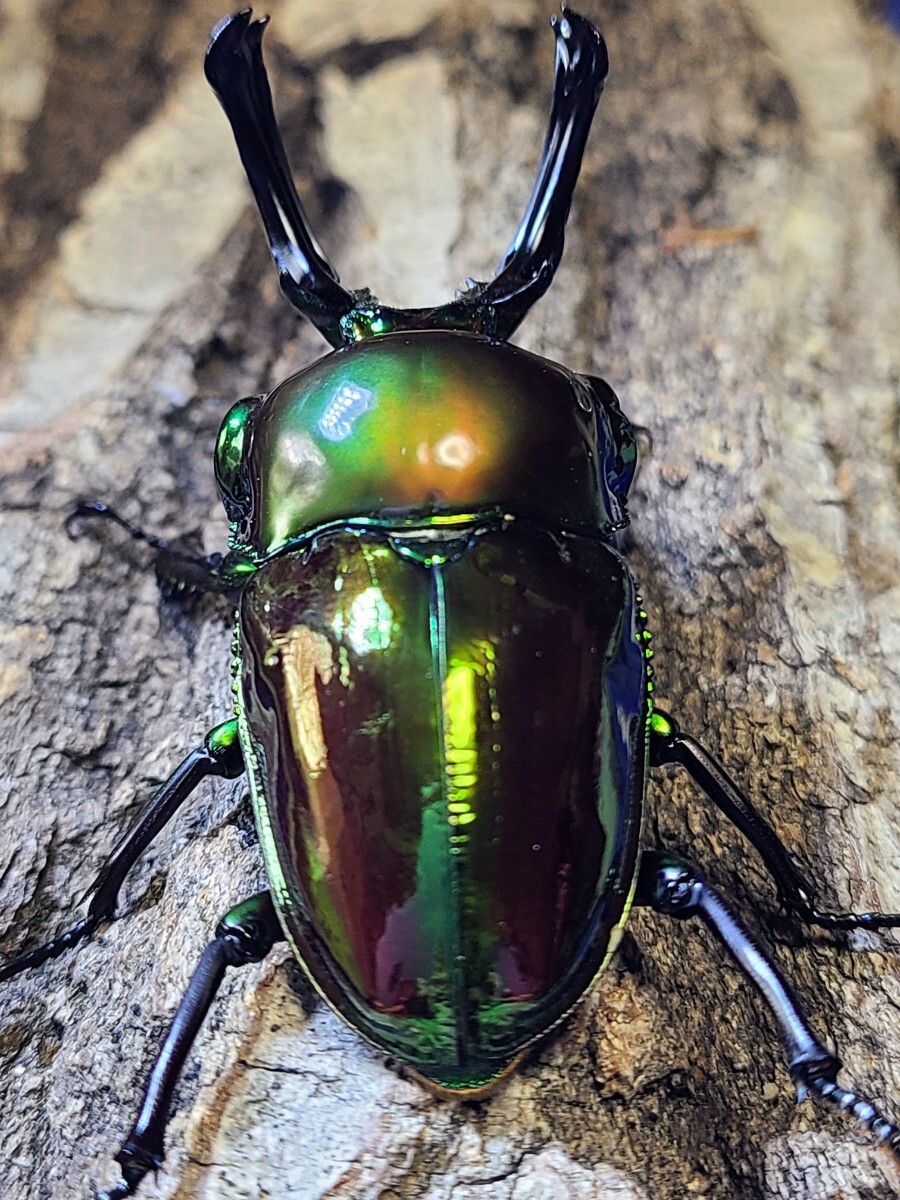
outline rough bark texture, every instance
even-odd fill
[[[900,338],[900,45],[871,6],[839,0],[584,1],[609,40],[613,67],[573,212],[565,267],[518,340],[573,367],[606,375],[632,417],[652,432],[634,497],[631,556],[656,633],[658,696],[742,778],[836,905],[900,908],[897,718],[891,707],[900,672]],[[0,829],[0,948],[8,955],[65,929],[101,860],[157,782],[228,708],[229,613],[212,604],[164,604],[141,551],[111,530],[67,541],[62,521],[76,496],[100,496],[158,532],[195,534],[220,549],[226,527],[214,493],[209,454],[220,417],[234,398],[266,389],[324,349],[281,301],[223,118],[198,77],[200,56],[218,1],[7,0],[0,18],[0,165],[3,171],[3,658],[0,664],[5,770]],[[615,964],[570,1021],[492,1101],[466,1107],[437,1101],[401,1078],[326,1010],[282,955],[228,978],[179,1090],[164,1169],[139,1195],[196,1200],[279,1197],[683,1200],[685,1196],[880,1199],[900,1194],[890,1163],[843,1121],[795,1102],[771,1022],[705,931],[638,913]],[[347,14],[284,0],[271,4],[270,62],[296,171],[323,239],[351,287],[368,282],[389,302],[423,303],[491,270],[523,207],[542,138],[552,59],[546,2],[354,4]],[[6,1200],[88,1197],[117,1178],[112,1156],[130,1125],[148,1061],[220,912],[259,886],[260,860],[243,782],[204,789],[136,869],[122,896],[121,918],[81,950],[9,984],[0,996],[0,1188]],[[898,938],[803,936],[773,917],[773,888],[748,846],[679,778],[652,785],[646,839],[692,855],[725,888],[796,985],[823,1036],[841,1047],[847,1079],[900,1114]],[[754,239],[712,235],[751,225]]]

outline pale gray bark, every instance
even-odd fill
[[[900,508],[898,496],[900,53],[896,39],[850,0],[649,1],[640,5],[583,5],[607,35],[613,67],[571,219],[565,267],[518,340],[575,368],[605,374],[652,440],[635,492],[631,555],[656,635],[657,695],[728,764],[815,872],[832,904],[900,908],[897,719],[891,708],[900,673]],[[6,767],[0,836],[3,953],[65,929],[105,852],[157,782],[229,707],[229,613],[206,601],[187,612],[162,602],[141,551],[106,530],[71,543],[61,525],[74,497],[100,496],[160,533],[199,532],[211,551],[225,538],[209,460],[217,424],[232,399],[270,386],[324,349],[281,301],[223,119],[196,74],[218,4],[60,3],[6,2],[0,29],[0,166],[4,170],[3,655],[0,677]],[[705,931],[637,913],[623,951],[575,1016],[492,1101],[466,1108],[435,1100],[399,1077],[319,1003],[282,955],[230,978],[179,1091],[165,1169],[141,1198],[321,1197],[534,1198],[885,1198],[900,1193],[889,1163],[844,1122],[795,1101],[771,1023]],[[320,233],[349,286],[368,284],[392,303],[423,303],[491,270],[523,207],[543,133],[552,61],[547,5],[539,0],[463,6],[432,3],[356,4],[343,22],[308,5],[271,4],[270,56],[286,135]],[[6,1199],[85,1197],[117,1178],[111,1159],[132,1119],[147,1063],[219,914],[261,884],[260,858],[241,782],[205,789],[140,864],[123,895],[122,918],[81,950],[8,985],[0,996],[0,1189]],[[844,1077],[900,1115],[898,939],[816,936],[775,944],[774,954],[847,1064]],[[653,785],[646,836],[699,860],[771,947],[773,889],[747,845],[680,779]],[[710,233],[751,227],[752,239]]]

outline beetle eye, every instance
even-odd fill
[[[215,454],[215,475],[218,489],[230,523],[236,524],[246,520],[250,513],[252,501],[247,456],[250,439],[250,424],[253,407],[260,396],[237,401],[225,416],[217,438]]]
[[[618,452],[616,456],[614,467],[614,474],[610,481],[610,486],[623,501],[628,495],[635,475],[637,464],[637,447],[632,428],[629,423],[625,422],[625,426],[621,431],[617,430],[621,435],[618,439]]]
[[[621,410],[617,396],[610,385],[602,378],[591,376],[589,378],[597,400],[602,408],[607,422],[612,441],[612,451],[606,463],[606,477],[609,488],[620,500],[625,501],[633,481],[637,465],[637,446],[633,426]]]

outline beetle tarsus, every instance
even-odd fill
[[[138,1144],[133,1144],[130,1137],[115,1158],[122,1170],[122,1179],[113,1189],[100,1195],[97,1200],[123,1200],[134,1195],[137,1188],[147,1174],[158,1171],[162,1164],[163,1158],[161,1153],[151,1153]]]
[[[900,1160],[900,1130],[883,1116],[872,1102],[856,1093],[845,1089],[836,1084],[834,1080],[838,1065],[835,1059],[834,1069],[823,1071],[816,1065],[800,1064],[793,1065],[791,1073],[801,1102],[809,1092],[818,1103],[835,1107],[853,1117],[875,1137],[877,1143],[887,1148]]]
[[[131,1182],[124,1178],[110,1190],[98,1193],[97,1200],[127,1200],[127,1198],[133,1196],[136,1188],[143,1177],[143,1174],[138,1176]]]
[[[58,957],[66,951],[92,935],[103,921],[103,917],[94,917],[89,915],[63,934],[43,945],[0,966],[0,984],[29,969],[37,967],[51,959]]]
[[[841,1063],[816,1038],[795,995],[776,967],[720,895],[690,862],[659,852],[646,851],[641,860],[635,903],[679,919],[699,916],[733,957],[747,978],[756,986],[776,1020],[788,1053],[790,1072],[802,1101],[808,1091],[821,1102],[835,1106],[846,1112],[897,1153],[899,1144],[897,1127],[891,1123],[867,1100],[838,1086],[834,1081]]]
[[[806,923],[834,931],[849,931],[860,929],[873,931],[900,927],[900,914],[875,912],[829,912],[821,910],[803,900],[794,898],[785,900],[786,907]]]

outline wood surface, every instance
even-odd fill
[[[655,633],[657,695],[744,783],[835,906],[900,908],[897,691],[900,669],[900,44],[874,4],[835,0],[584,0],[608,39],[613,72],[592,133],[558,281],[521,330],[520,344],[609,380],[646,436],[628,546]],[[226,529],[211,475],[212,440],[231,401],[270,387],[326,349],[281,299],[225,120],[199,74],[205,38],[222,11],[215,0],[7,0],[0,12],[0,393],[3,771],[0,798],[0,950],[6,956],[66,929],[106,852],[174,764],[229,710],[230,612],[209,600],[186,607],[161,601],[145,552],[109,528],[69,541],[62,524],[75,498],[100,496],[155,532],[222,550]],[[796,1100],[771,1021],[705,930],[638,912],[614,965],[564,1028],[491,1100],[472,1106],[437,1101],[399,1075],[325,1008],[284,953],[229,977],[178,1090],[164,1170],[141,1186],[140,1199],[326,1198],[333,1200],[726,1200],[882,1200],[900,1194],[896,1170],[851,1124]],[[489,276],[524,207],[543,137],[554,55],[546,0],[325,5],[277,0],[266,45],[278,108],[302,194],[344,281],[406,305],[446,298],[466,276]],[[6,1200],[81,1200],[118,1179],[112,1156],[132,1121],[148,1062],[220,913],[261,886],[260,856],[243,781],[203,788],[141,862],[122,893],[121,918],[80,950],[8,984],[0,996],[0,1191]],[[668,772],[650,790],[645,840],[694,857],[744,914],[845,1061],[844,1079],[900,1114],[900,938],[807,934],[777,916],[772,883],[747,845],[683,778]]]

